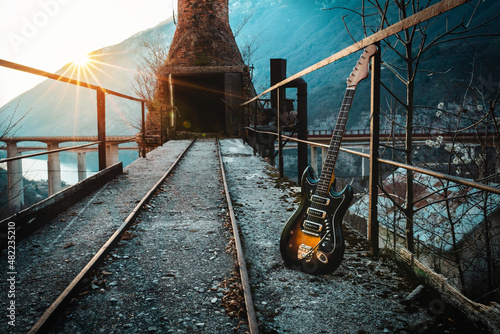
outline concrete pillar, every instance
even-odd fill
[[[80,182],[86,178],[87,177],[86,172],[86,153],[84,152],[78,152],[77,155],[78,176],[78,182]]]
[[[22,161],[20,160],[13,161],[7,162],[8,185],[9,201],[9,207],[12,211],[14,213],[20,210],[24,205],[24,188],[22,174]],[[19,155],[16,143],[14,142],[7,142],[7,158],[15,157]]]
[[[320,170],[317,169],[318,164],[317,163],[317,147],[315,146],[311,146],[311,166],[318,175],[320,174]]]
[[[370,159],[364,158],[362,158],[361,167],[362,167],[362,171],[361,176],[364,178],[369,176],[370,172]],[[364,153],[368,154],[369,153],[369,149],[362,149],[361,152]]]
[[[60,163],[59,152],[56,153],[48,154],[47,168],[48,170],[48,178],[49,196],[50,196],[62,190],[61,181],[61,172]],[[59,148],[59,143],[47,143],[47,148],[50,152],[50,150],[55,150]]]
[[[118,143],[114,144],[107,144],[106,147],[106,167],[108,167],[118,162],[119,162],[119,150]]]

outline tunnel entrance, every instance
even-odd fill
[[[178,109],[179,113],[176,125],[176,131],[220,133],[226,131],[226,107],[224,103],[224,73],[218,74],[175,75],[174,88],[175,104]]]

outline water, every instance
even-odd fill
[[[23,175],[26,179],[35,181],[48,180],[47,161],[43,160],[27,158],[28,159],[22,159],[22,163]],[[67,163],[61,161],[60,165],[61,173],[61,178],[64,183],[71,185],[78,183],[78,171],[76,163],[75,164]],[[87,178],[95,173],[87,169]]]
[[[38,181],[44,181],[48,180],[47,163],[47,157],[43,157],[21,159],[22,165],[23,177],[29,180]],[[78,170],[76,158],[76,154],[67,152],[60,152],[60,162],[61,178],[64,183],[71,185],[78,183]],[[88,152],[86,155],[86,177],[94,175],[98,170],[98,159],[97,152]],[[123,163],[124,167],[138,158],[138,152],[123,150],[119,152],[119,158]],[[7,163],[0,164],[0,168],[7,170]]]

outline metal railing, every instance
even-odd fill
[[[471,187],[492,194],[500,195],[500,189],[495,187],[472,180],[386,159],[379,158],[380,142],[380,92],[383,85],[380,79],[381,57],[379,52],[373,57],[372,64],[371,86],[370,131],[363,130],[351,135],[369,135],[370,147],[370,155],[340,147],[340,150],[350,154],[356,155],[370,160],[370,171],[368,183],[369,201],[367,209],[368,219],[367,234],[371,256],[375,257],[379,256],[379,235],[378,198],[378,193],[380,181],[379,164],[384,164],[427,175],[452,182],[456,184]],[[256,101],[263,95],[275,90],[279,91],[280,87],[286,88],[286,84],[292,81],[338,60],[371,44],[376,43],[399,32],[468,2],[467,0],[442,0],[442,1],[372,35],[297,73],[280,82],[275,84],[257,96],[245,102],[240,106],[246,106]],[[426,282],[434,287],[438,286],[438,290],[445,301],[460,309],[465,305],[472,306],[466,308],[477,310],[473,315],[465,313],[469,318],[487,325],[494,332],[498,331],[498,317],[499,307],[494,305],[490,306],[481,305],[473,302],[452,287],[443,287],[443,276],[435,274],[432,270],[427,269],[426,275]],[[263,131],[257,130],[257,122],[254,128],[248,126],[248,130],[277,137],[279,154],[281,157],[282,139],[293,141],[317,147],[329,148],[329,145],[282,135],[278,117],[277,132]],[[418,262],[415,258],[409,242],[413,245],[414,236],[412,227],[408,230],[408,222],[404,237],[409,253],[403,245],[400,255],[396,251],[396,239],[394,243],[395,259],[401,259],[403,253],[408,255],[404,258],[404,262],[412,264]],[[406,200],[408,205],[414,206],[416,202],[408,194]],[[405,140],[406,143],[412,143],[412,131]],[[283,175],[283,161],[279,160],[280,175]],[[407,191],[413,198],[413,188],[407,186]],[[394,207],[400,209],[405,214],[405,208],[399,206],[394,203]],[[327,135],[328,131],[321,131],[317,135]],[[397,232],[395,225],[393,235],[395,240]],[[472,136],[472,133],[461,133],[461,135]],[[410,182],[415,183],[414,178],[409,178]],[[419,272],[410,266],[418,276]],[[427,273],[430,272],[434,274],[431,278]],[[384,189],[380,186],[381,190],[388,196]],[[276,110],[280,110],[279,101]],[[450,299],[450,292],[454,294]],[[366,210],[366,204],[362,207]],[[435,280],[436,276],[441,280]],[[257,136],[253,135],[254,141]],[[485,217],[485,222],[489,219]]]
[[[378,155],[380,131],[379,121],[380,107],[380,70],[381,64],[380,53],[377,53],[372,62],[372,72],[371,131],[361,130],[355,135],[365,134],[370,136],[370,155],[343,148],[340,149],[347,153],[357,155],[370,160],[370,174],[369,189],[370,203],[375,203],[375,205],[370,204],[369,221],[368,231],[371,254],[377,256],[379,251],[378,242],[378,224],[376,207],[378,192],[378,164],[381,163],[403,168],[420,173],[454,182],[460,184],[496,194],[500,194],[500,189],[471,180],[442,173],[386,159],[380,159]],[[303,70],[277,83],[251,99],[241,104],[242,107],[258,100],[264,95],[285,85],[292,81],[341,59],[372,44],[382,40],[406,29],[428,20],[467,2],[467,0],[444,0],[423,10],[362,40]],[[275,132],[258,131],[256,128],[248,127],[251,131],[278,136],[278,149],[281,157],[282,138],[315,146],[328,147],[328,145],[307,141],[300,140],[289,136],[283,136],[281,131]],[[318,135],[328,135],[329,131],[321,130]],[[283,167],[280,163],[280,175],[283,175]]]
[[[12,62],[6,60],[0,59],[0,66],[44,77],[58,81],[95,90],[97,97],[97,134],[98,140],[91,145],[98,145],[99,166],[99,170],[102,170],[106,168],[106,145],[105,100],[105,95],[107,94],[112,95],[141,103],[141,111],[142,115],[141,128],[143,143],[145,145],[145,106],[146,100],[124,94],[99,86],[63,76]],[[145,157],[145,147],[142,147],[142,156]],[[48,151],[44,154],[56,153],[52,152]],[[75,146],[73,149],[79,147]],[[67,148],[68,150],[72,148]]]
[[[15,155],[18,154],[16,143],[24,140],[13,138],[0,138],[0,141],[7,141],[7,159],[0,159],[0,163],[8,163],[7,170],[9,181],[9,209],[15,212],[21,209],[24,204],[24,199],[18,197],[22,195],[23,190],[20,184],[22,184],[22,169],[19,160],[38,156],[55,154],[61,152],[84,148],[90,146],[97,145],[99,172],[108,167],[106,149],[107,140],[106,133],[106,121],[105,98],[106,94],[112,95],[141,103],[142,123],[141,122],[142,142],[141,156],[146,157],[145,136],[145,106],[146,100],[124,94],[99,86],[71,78],[0,59],[0,66],[44,77],[61,82],[91,89],[96,91],[97,117],[97,141],[93,138],[89,140],[91,143],[67,147],[57,148],[52,149],[48,144],[48,150],[43,152],[17,156],[9,156],[9,150]],[[53,180],[50,169],[48,178],[49,188],[49,196],[56,192],[61,187],[60,182],[60,175],[52,171]],[[49,138],[43,137],[41,141],[48,143],[54,141]],[[51,162],[50,155],[48,164],[54,163],[59,164],[58,159]],[[13,143],[14,150],[9,149],[9,143]],[[118,151],[115,151],[115,158],[118,159]],[[118,140],[111,140],[115,145]],[[110,161],[112,161],[113,154],[110,154]],[[124,141],[131,141],[131,138],[123,140]]]

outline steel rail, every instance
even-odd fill
[[[217,140],[217,151],[219,156],[222,179],[228,207],[228,211],[230,216],[237,253],[237,258],[243,290],[248,321],[250,330],[250,334],[258,334],[259,332],[251,291],[246,263],[244,253],[239,235],[239,229],[237,224],[227,183],[222,156],[220,150],[220,143],[218,138]]]
[[[443,0],[438,3],[416,13],[411,16],[396,23],[363,39],[309,67],[272,86],[253,98],[241,104],[240,106],[244,106],[256,100],[275,89],[283,86],[292,81],[341,59],[364,48],[369,45],[373,44],[402,31],[432,18],[470,1],[471,0]]]
[[[81,286],[83,279],[89,275],[105,258],[106,256],[118,242],[121,236],[136,218],[144,205],[152,196],[174,169],[194,142],[195,138],[183,151],[159,180],[149,191],[135,207],[121,225],[80,272],[38,320],[27,334],[45,333],[49,330],[51,325],[61,313],[65,305],[69,302],[71,297],[75,294],[77,288]]]

